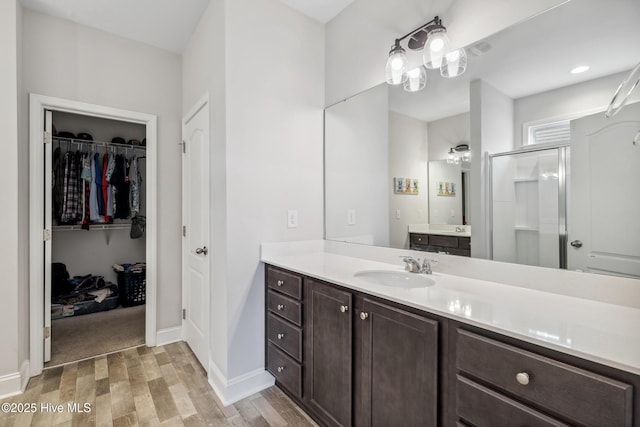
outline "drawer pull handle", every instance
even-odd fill
[[[280,311],[284,310],[285,306],[284,304],[278,304],[277,306],[277,310]]]
[[[285,368],[283,367],[285,366],[281,366],[277,367],[277,372],[279,373],[283,372]]]
[[[529,375],[525,372],[519,372],[521,373],[517,373],[516,378],[517,382],[522,385],[528,385],[530,381]]]
[[[362,320],[366,320],[368,317],[369,316],[368,313],[364,312],[362,312],[360,313],[360,317]]]
[[[283,333],[278,333],[277,335],[277,339],[282,340],[285,336],[285,334]]]
[[[345,305],[341,305],[340,307],[340,311],[343,313],[347,312],[349,308]]]
[[[282,280],[278,280],[277,282],[277,286],[282,286],[284,283],[284,281]]]

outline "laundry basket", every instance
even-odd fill
[[[117,271],[118,282],[118,286],[120,294],[120,303],[123,307],[127,307],[145,304],[146,290],[146,270],[140,271]]]

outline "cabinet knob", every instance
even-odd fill
[[[282,372],[283,372],[285,368],[283,367],[285,366],[278,366],[277,368],[277,372],[281,373]]]
[[[362,320],[366,320],[368,317],[369,316],[368,313],[364,312],[362,312],[360,313],[360,317]]]
[[[343,313],[347,312],[349,308],[345,305],[341,305],[340,307],[340,311]]]
[[[522,385],[528,385],[530,380],[529,376],[530,375],[525,372],[519,372],[521,373],[517,373],[516,378],[517,382]]]
[[[277,335],[277,339],[282,340],[285,336],[285,334],[283,333],[278,333]]]
[[[278,280],[277,282],[277,286],[282,286],[284,283],[284,281],[282,280]]]
[[[277,306],[277,310],[280,311],[284,310],[285,307],[284,304],[278,304]]]

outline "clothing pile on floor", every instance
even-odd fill
[[[90,274],[82,276],[76,276],[70,278],[65,265],[61,263],[52,263],[52,292],[51,303],[52,319],[113,309],[118,306],[118,286],[112,283],[105,281],[103,276],[99,276]]]

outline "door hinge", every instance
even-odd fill
[[[183,140],[181,146],[182,144],[182,152],[185,153],[186,153],[186,141]]]
[[[186,309],[183,309],[182,312],[182,319],[185,320],[186,320]]]
[[[50,334],[51,332],[50,327],[45,327],[43,332],[44,334],[44,339],[46,339],[50,338]]]
[[[43,232],[43,240],[46,241],[50,241],[51,239],[51,230],[47,229],[44,229]]]
[[[46,144],[50,144],[52,141],[52,134],[49,132],[45,131],[43,134],[43,143]]]
[[[183,237],[186,237],[186,226],[182,226],[182,233]]]

